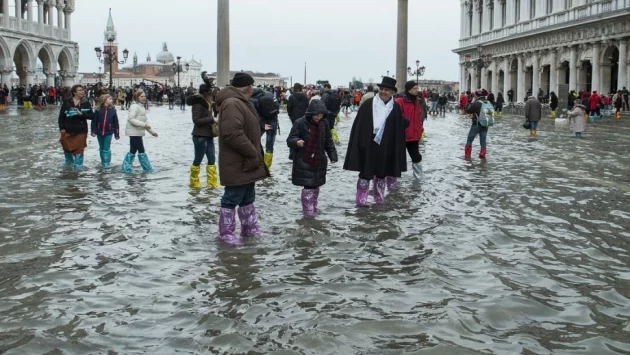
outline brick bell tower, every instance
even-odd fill
[[[116,40],[117,38],[117,33],[113,21],[111,11],[111,7],[109,10],[109,14],[107,23],[106,28],[104,32],[104,47],[103,45],[104,50],[110,50],[111,53],[116,53],[118,56],[118,44]],[[118,72],[118,63],[114,62],[112,65],[112,72],[114,73]],[[109,71],[109,64],[105,64],[105,71]],[[113,40],[111,47],[108,40],[111,38],[115,39]],[[120,60],[121,58],[117,58]]]

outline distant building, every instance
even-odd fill
[[[249,71],[238,71],[239,72],[244,72],[250,74],[254,78],[255,82],[254,86],[267,86],[282,87],[287,88],[287,79],[289,78],[279,76],[281,74],[273,73],[264,73]],[[208,73],[208,77],[214,78],[216,83],[217,72]],[[230,74],[231,79],[237,71],[231,71]]]
[[[145,62],[138,62],[138,57],[135,53],[131,61],[120,67],[118,63],[114,62],[112,66],[112,84],[116,87],[124,87],[136,85],[142,82],[151,83],[157,83],[168,86],[178,86],[178,74],[173,64],[177,65],[176,57],[172,53],[168,51],[167,43],[163,43],[162,50],[156,56],[154,62],[148,53]],[[197,87],[202,83],[201,74],[203,67],[201,63],[197,61],[193,58],[189,61],[185,59],[180,60],[179,85],[183,87],[191,86]],[[101,82],[108,84],[110,75],[108,64],[104,64],[103,73],[79,73],[79,79],[82,84],[92,85]],[[118,53],[118,43],[114,42],[113,47],[109,45],[108,38],[112,38],[116,39],[117,33],[114,26],[112,16],[110,11],[104,35],[105,40],[104,44],[104,48],[110,50],[115,53]]]

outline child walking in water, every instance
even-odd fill
[[[153,170],[143,145],[143,137],[147,131],[156,138],[158,135],[149,124],[147,117],[146,110],[144,106],[147,102],[145,92],[138,90],[134,95],[135,103],[130,107],[128,119],[126,126],[126,135],[130,137],[130,150],[125,157],[122,166],[122,171],[125,173],[131,173],[133,161],[137,152],[138,154],[138,159],[142,167],[145,172],[152,172]]]
[[[116,140],[120,139],[119,132],[119,122],[116,110],[113,104],[112,96],[105,94],[99,98],[97,111],[96,111],[91,123],[91,137],[97,137],[99,145],[99,149],[101,164],[104,168],[109,168],[111,165],[111,152],[110,148],[113,135]]]
[[[315,216],[318,212],[317,208],[320,189],[326,182],[327,164],[326,154],[332,163],[338,162],[337,153],[327,121],[322,119],[328,111],[324,103],[320,100],[312,100],[309,105],[304,117],[296,120],[287,139],[287,145],[294,151],[292,173],[292,184],[303,187],[301,196],[302,206],[304,216]]]

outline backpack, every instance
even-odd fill
[[[324,103],[328,106],[330,106],[326,108],[333,113],[335,113],[339,112],[341,105],[341,100],[339,96],[336,92],[329,91],[328,94],[328,102]]]
[[[482,101],[482,106],[480,112],[478,116],[478,124],[484,127],[490,127],[494,125],[494,117],[493,119],[494,111],[494,107],[489,101],[486,100]]]
[[[273,96],[269,94],[265,94],[258,99],[258,104],[256,108],[258,109],[259,113],[262,117],[262,118],[267,120],[277,117],[279,110],[279,105]]]

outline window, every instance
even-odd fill
[[[482,33],[484,29],[483,26],[483,15],[484,17],[483,8],[483,0],[479,0],[479,33]]]
[[[521,0],[515,0],[515,8],[514,6],[515,12],[515,21],[516,23],[520,22],[521,18],[520,17],[520,10]]]
[[[487,14],[491,17],[489,17],[490,23],[490,28],[491,30],[494,29],[494,9],[495,8],[491,7],[489,9],[489,14]]]
[[[553,11],[553,0],[547,0],[546,12],[547,14],[551,14]]]
[[[506,3],[504,0],[501,4],[501,13],[502,11],[501,20],[501,25],[502,27],[506,25],[507,12],[507,8]]]
[[[473,22],[473,9],[472,4],[471,2],[468,13],[468,22],[469,26],[468,33],[469,31],[469,36],[472,36]]]
[[[572,6],[572,0],[564,0],[564,5],[566,6],[564,6],[566,10],[570,9]]]

